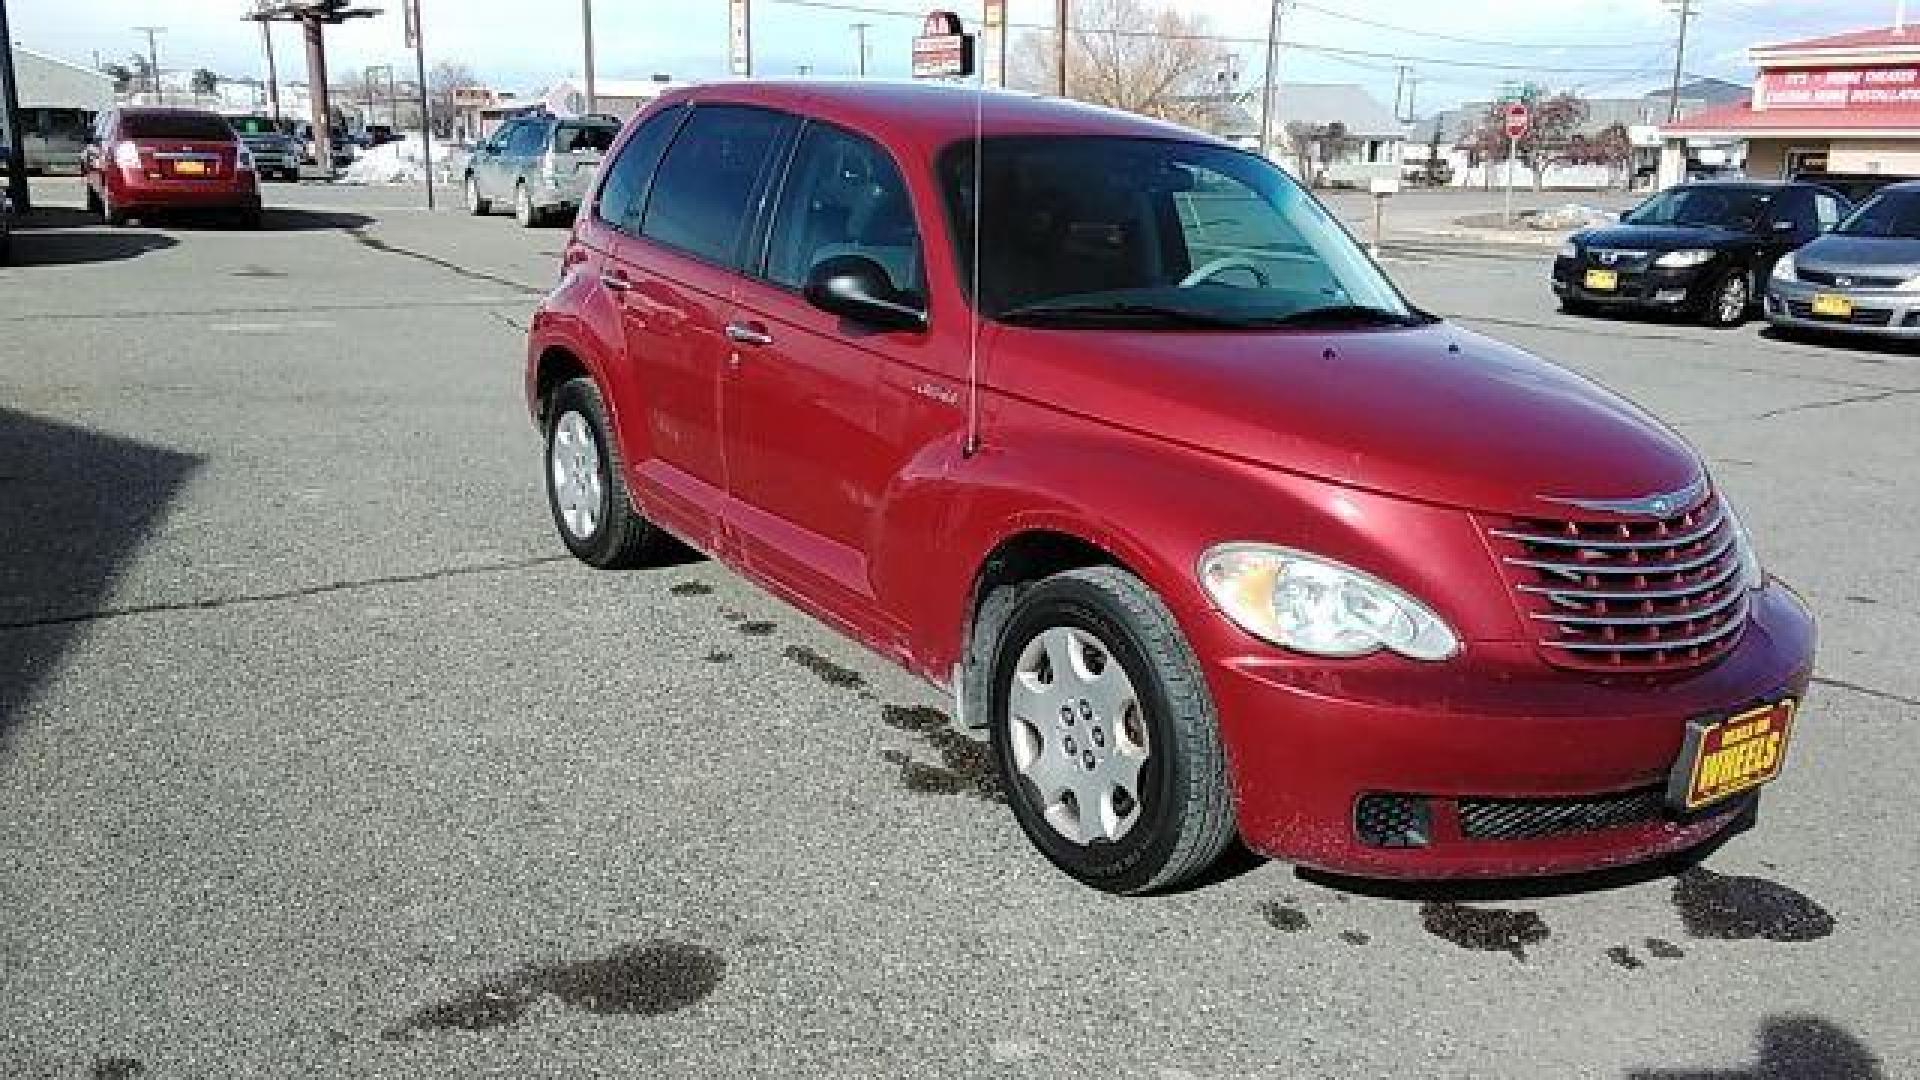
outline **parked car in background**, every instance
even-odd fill
[[[1863,204],[1883,188],[1913,178],[1887,174],[1805,172],[1794,175],[1794,182],[1812,184],[1833,191],[1857,206]]]
[[[1777,261],[1767,292],[1766,315],[1773,326],[1793,330],[1823,330],[1920,340],[1920,181],[1886,187],[1831,232]]]
[[[1041,854],[1085,884],[1122,894],[1165,888],[1203,873],[1237,834],[1255,849],[1322,869],[1391,877],[1533,876],[1626,863],[1692,847],[1728,832],[1780,768],[1814,656],[1808,609],[1762,570],[1748,535],[1696,451],[1649,415],[1567,370],[1415,309],[1326,209],[1272,162],[1181,127],[1053,99],[931,86],[740,82],[670,91],[630,125],[591,192],[527,341],[526,388],[557,536],[578,559],[600,569],[642,565],[685,540],[954,694],[959,723],[984,727],[1011,812]],[[813,792],[822,779],[773,771],[762,780]]]
[[[1800,183],[1710,182],[1678,185],[1654,196],[1623,217],[1617,226],[1579,231],[1561,248],[1552,271],[1552,286],[1566,312],[1586,315],[1602,309],[1693,314],[1714,326],[1737,326],[1760,299],[1776,260],[1838,224],[1852,206],[1829,189]]]
[[[228,120],[253,156],[256,168],[262,177],[273,178],[292,183],[299,183],[303,152],[299,142],[269,115],[249,113],[229,116]]]
[[[509,203],[521,225],[531,228],[575,213],[608,148],[620,133],[620,121],[604,117],[561,118],[538,113],[513,119],[474,151],[468,162],[464,180],[467,207],[475,215],[488,214],[496,204]]]
[[[158,211],[188,210],[227,211],[249,228],[261,222],[262,204],[258,176],[252,154],[225,118],[207,110],[118,107],[101,114],[84,160],[87,204],[113,226]]]
[[[11,159],[11,148],[6,144],[0,142],[0,266],[10,262],[12,236],[11,232],[14,209],[10,193]]]
[[[28,107],[21,110],[24,133],[22,143],[28,171],[32,173],[76,173],[80,171],[87,137],[96,114],[83,108]]]

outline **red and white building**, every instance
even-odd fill
[[[1898,26],[1796,42],[1753,47],[1749,54],[1758,71],[1750,101],[1709,109],[1662,128],[1661,185],[1684,180],[1689,146],[1740,141],[1746,143],[1745,174],[1754,179],[1778,179],[1805,172],[1920,177],[1920,28]]]

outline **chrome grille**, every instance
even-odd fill
[[[1648,788],[1617,794],[1575,799],[1511,799],[1469,798],[1458,801],[1461,835],[1471,839],[1518,840],[1608,830],[1655,820],[1661,816],[1663,805],[1661,788]]]
[[[1735,645],[1749,613],[1749,589],[1742,570],[1741,536],[1722,499],[1704,489],[1695,504],[1669,517],[1631,516],[1598,512],[1583,518],[1523,518],[1489,529],[1495,551],[1548,660],[1561,667],[1605,673],[1657,673],[1681,671],[1717,660]]]
[[[1587,251],[1588,262],[1597,267],[1627,271],[1637,271],[1646,269],[1652,261],[1652,253],[1646,251],[1622,249],[1592,248]]]
[[[1797,272],[1800,279],[1813,284],[1864,289],[1895,289],[1904,284],[1906,278],[1891,276],[1853,274],[1843,274],[1809,268],[1799,268]],[[1846,279],[1846,285],[1841,285],[1841,278]]]

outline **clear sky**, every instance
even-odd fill
[[[1384,101],[1392,101],[1400,63],[1413,66],[1421,110],[1490,94],[1504,79],[1531,79],[1597,96],[1636,94],[1664,82],[1672,63],[1675,18],[1658,0],[1296,0],[1284,36],[1299,45],[1283,58],[1283,79],[1362,82]],[[146,44],[134,25],[164,25],[160,64],[168,70],[208,67],[223,75],[258,76],[265,71],[257,28],[240,20],[249,0],[7,0],[17,43],[83,63],[120,60]],[[492,86],[534,92],[582,67],[577,0],[423,0],[429,61],[463,61]],[[871,74],[903,77],[923,6],[910,0],[754,0],[758,71],[789,76],[808,64],[817,76],[852,74],[856,61],[854,22],[870,22]],[[727,0],[594,0],[599,70],[603,77],[714,76],[726,69]],[[1688,72],[1745,80],[1744,51],[1749,44],[1890,24],[1894,0],[1697,0],[1702,8],[1689,49]],[[329,55],[335,80],[369,65],[390,63],[411,71],[411,57],[403,48],[399,0],[359,0],[386,13],[333,31]],[[1260,78],[1267,0],[1171,0],[1187,11],[1204,15],[1212,32],[1249,42],[1222,41],[1220,49],[1240,54],[1240,70]],[[276,39],[283,78],[305,79],[305,64],[292,28],[280,26]],[[1010,0],[1015,23],[1046,24],[1051,18],[1051,0]],[[1454,66],[1435,61],[1476,62],[1527,67],[1523,72]],[[965,18],[977,17],[981,0],[947,0]],[[1310,50],[1321,47],[1408,57],[1338,56]],[[860,7],[900,13],[860,13]]]

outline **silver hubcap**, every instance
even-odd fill
[[[524,187],[518,190],[516,198],[518,213],[523,222],[532,220],[532,208],[529,195]]]
[[[478,209],[480,201],[480,197],[477,182],[470,177],[467,182],[466,191],[468,205],[470,209]]]
[[[1147,726],[1138,694],[1119,662],[1096,635],[1074,627],[1054,627],[1030,640],[1017,662],[1009,697],[1009,739],[1015,768],[1037,794],[1044,818],[1059,835],[1079,845],[1120,840],[1137,823],[1141,810],[1138,782],[1149,753]]]
[[[1747,296],[1747,289],[1744,278],[1731,278],[1723,290],[1721,298],[1721,317],[1723,321],[1733,322],[1744,313]]]
[[[596,534],[601,522],[604,488],[599,451],[588,421],[579,412],[567,412],[556,424],[550,447],[551,479],[555,503],[565,527],[577,539],[585,540]]]

